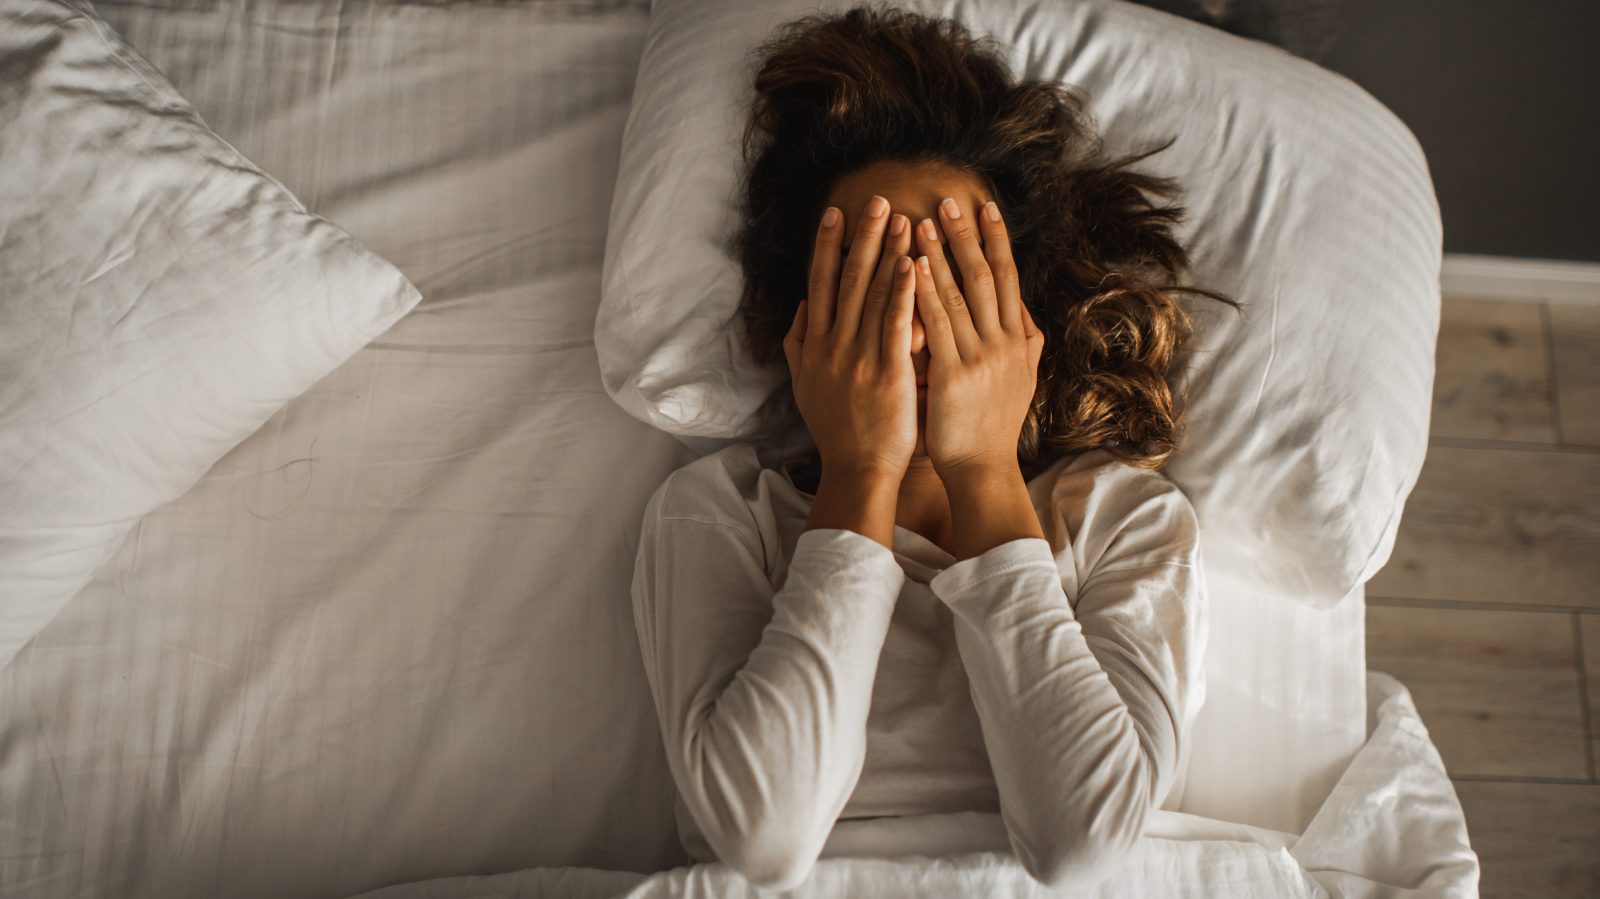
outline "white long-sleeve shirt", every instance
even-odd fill
[[[1100,449],[1061,459],[1027,483],[1046,538],[1018,538],[959,562],[927,538],[896,525],[892,550],[852,530],[804,530],[814,496],[795,487],[788,467],[752,444],[738,444],[699,459],[670,475],[647,505],[632,587],[636,628],[678,794],[676,809],[681,838],[692,860],[726,862],[760,887],[789,889],[806,879],[837,820],[961,811],[999,812],[1018,860],[1038,880],[1052,885],[1096,882],[1132,847],[1150,811],[1166,800],[1187,749],[1186,736],[1202,701],[1206,603],[1197,519],[1185,495],[1165,475],[1128,466]]]

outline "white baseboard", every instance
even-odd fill
[[[1600,262],[1594,262],[1446,253],[1443,257],[1441,273],[1441,292],[1447,297],[1462,297],[1600,305]]]

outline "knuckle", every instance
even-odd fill
[[[842,274],[840,279],[839,286],[841,295],[852,293],[860,287],[861,279],[861,275],[858,268],[852,266],[846,268]]]
[[[853,389],[862,390],[874,387],[877,383],[878,379],[868,356],[856,354],[851,358],[846,375],[847,381]]]
[[[808,283],[809,291],[811,296],[815,297],[826,296],[828,285],[823,271],[818,265],[813,265]]]

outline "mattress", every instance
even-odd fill
[[[633,629],[628,588],[644,506],[657,484],[698,452],[620,410],[602,388],[592,338],[612,184],[649,2],[303,2],[299,0],[107,0],[97,10],[192,102],[212,128],[301,199],[400,268],[425,297],[411,314],[272,418],[175,503],[145,518],[95,579],[0,675],[0,894],[8,896],[341,896],[444,877],[465,891],[482,876],[517,871],[532,894],[608,895],[687,862],[673,824],[673,790]],[[1233,822],[1269,843],[1305,830],[1369,734],[1360,590],[1329,613],[1232,584],[1214,583],[1207,694],[1172,827]]]

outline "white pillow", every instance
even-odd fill
[[[209,129],[157,71],[121,41],[85,1],[0,0],[0,328],[0,665],[7,663],[89,580],[142,516],[183,494],[221,457],[413,307],[421,296],[399,271],[304,206]]]
[[[1187,429],[1165,472],[1189,496],[1206,530],[1205,557],[1315,606],[1331,606],[1376,572],[1389,557],[1401,510],[1425,456],[1438,316],[1442,228],[1425,158],[1412,134],[1393,114],[1352,82],[1277,48],[1120,0],[988,0],[980,4],[910,1],[906,9],[959,21],[1007,47],[1017,78],[1056,80],[1086,89],[1108,149],[1120,157],[1179,136],[1175,144],[1135,168],[1180,179],[1190,216],[1174,233],[1192,255],[1194,284],[1223,291],[1244,303],[1243,316],[1215,300],[1182,296],[1198,327],[1176,384],[1189,390]],[[605,388],[629,412],[705,451],[718,441],[783,430],[790,407],[787,369],[754,364],[735,319],[742,273],[724,247],[736,223],[740,133],[752,94],[746,55],[778,25],[815,9],[838,12],[854,3],[732,0],[656,0],[626,128],[612,207],[595,337]]]

